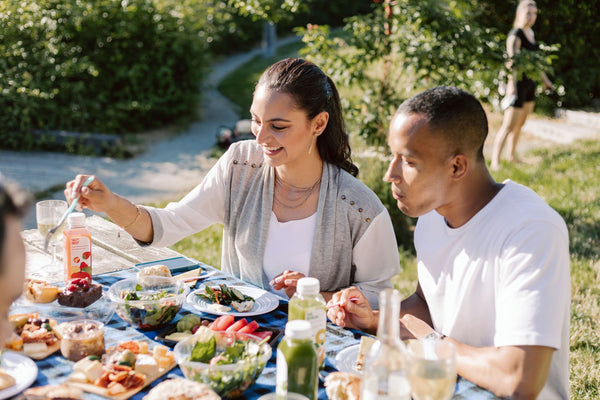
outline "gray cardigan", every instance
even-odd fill
[[[215,222],[222,222],[224,227],[223,240],[222,267],[224,271],[267,290],[269,284],[262,267],[273,203],[274,169],[263,162],[262,148],[254,141],[242,141],[232,145],[213,168],[206,180],[180,202],[187,204],[187,208],[177,203],[168,204],[165,211],[148,207],[154,226],[154,244],[163,245],[176,241]],[[373,249],[373,262],[381,276],[372,276],[362,285],[354,279],[353,249],[368,229],[372,221],[383,212],[389,223],[384,224],[386,231],[377,233],[381,236],[393,235],[393,229],[387,211],[376,195],[361,182],[345,171],[325,162],[323,167],[312,250],[309,275],[319,279],[322,291],[333,291],[356,284],[365,294],[373,306],[378,306],[377,295],[382,288],[391,286],[391,277],[400,271],[399,261],[395,239],[387,241],[386,248]],[[217,218],[200,224],[197,220],[205,218],[206,212],[200,213],[193,208],[206,207],[220,207],[222,201],[222,221]],[[203,185],[215,186],[225,194],[220,199],[212,199],[198,203],[204,192]],[[178,220],[188,218],[185,224]]]

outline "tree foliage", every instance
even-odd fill
[[[370,144],[385,144],[386,130],[391,116],[402,100],[411,95],[415,90],[440,85],[453,85],[465,88],[480,98],[496,96],[498,73],[504,62],[504,51],[500,44],[500,34],[492,29],[482,28],[472,22],[472,14],[463,9],[459,12],[445,3],[435,0],[408,0],[398,3],[388,0],[374,3],[372,13],[347,18],[343,33],[337,36],[332,36],[327,26],[312,26],[302,30],[306,47],[301,53],[325,69],[338,85],[359,87],[361,96],[348,99],[348,120],[353,129]]]
[[[194,0],[167,3],[150,0],[98,0],[93,2],[77,0],[35,0],[37,1],[0,2],[0,107],[5,111],[0,118],[0,136],[3,148],[32,148],[34,143],[29,133],[33,130],[62,130],[113,133],[133,132],[167,123],[195,111],[207,62],[207,52],[210,34],[196,16],[186,12],[186,8],[194,4]]]

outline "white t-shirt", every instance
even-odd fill
[[[285,222],[279,222],[275,214],[272,212],[264,256],[263,269],[269,281],[271,280],[286,270],[292,270],[303,274],[309,276],[311,253],[316,221],[316,213],[304,219]],[[283,290],[275,291],[270,285],[269,290],[286,298],[288,298]]]
[[[455,229],[448,227],[443,217],[434,211],[419,218],[415,231],[415,243],[418,261],[418,278],[430,311],[435,329],[458,341],[475,347],[531,345],[547,346],[555,349],[548,378],[538,399],[567,399],[569,395],[569,371],[568,366],[569,346],[570,291],[569,241],[566,225],[560,215],[550,207],[533,191],[509,180],[489,203],[464,225]]]

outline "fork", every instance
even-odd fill
[[[44,251],[47,252],[48,245],[51,237],[64,222],[69,214],[74,210],[80,198],[80,193],[73,201],[70,206],[62,216],[57,225],[50,229],[47,233],[45,237],[44,244]],[[88,186],[95,178],[95,176],[89,176],[84,182],[81,188],[82,189]]]

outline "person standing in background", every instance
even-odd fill
[[[508,65],[510,72],[508,77],[507,92],[502,104],[504,112],[503,123],[495,138],[490,166],[491,170],[498,170],[500,162],[500,154],[506,143],[507,149],[507,157],[510,162],[518,161],[515,155],[516,148],[522,127],[527,117],[534,110],[536,83],[524,73],[522,77],[517,76],[518,65],[513,65],[513,57],[523,49],[527,51],[536,51],[540,48],[536,42],[532,28],[536,20],[538,10],[534,0],[521,0],[517,8],[513,29],[509,33],[507,39],[507,52],[511,60]],[[540,71],[544,86],[549,89],[553,89],[553,84],[544,72]]]

